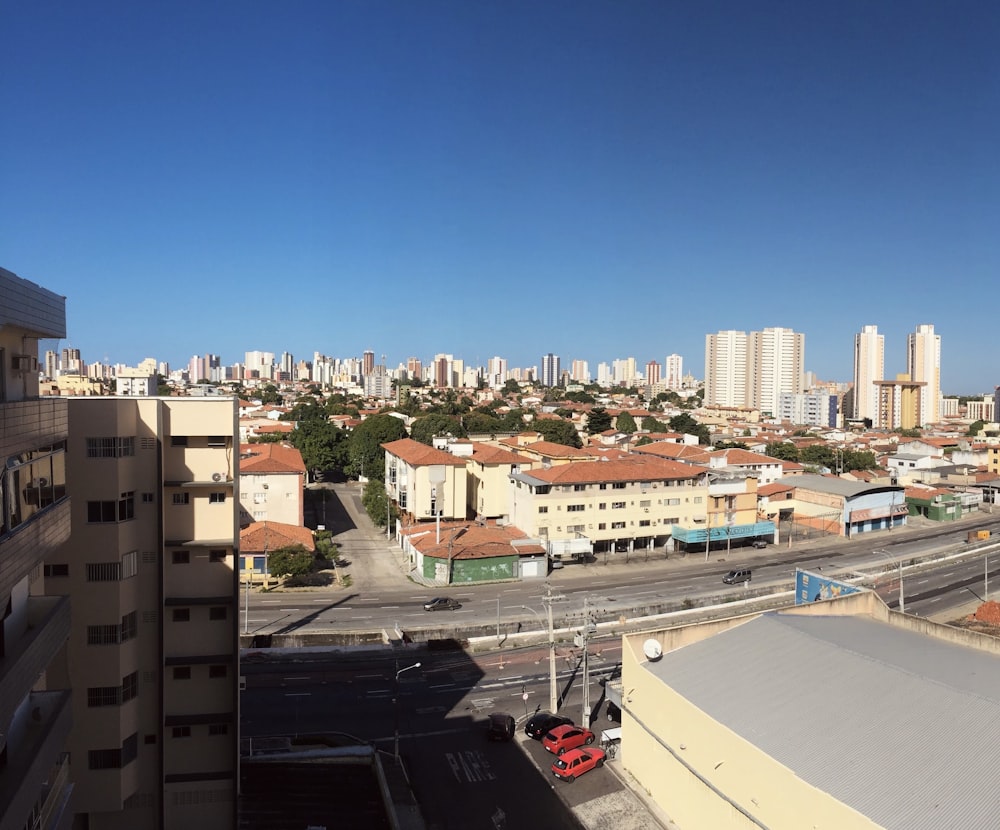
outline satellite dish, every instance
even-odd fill
[[[648,660],[653,661],[658,660],[662,655],[662,648],[658,640],[651,638],[645,641],[643,645],[643,651]]]

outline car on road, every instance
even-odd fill
[[[545,734],[542,740],[542,745],[545,750],[554,754],[560,755],[569,750],[585,745],[591,745],[595,740],[595,734],[585,727],[566,724],[555,727]]]
[[[558,778],[571,782],[585,773],[605,763],[606,755],[605,751],[601,749],[588,747],[569,750],[558,757],[551,766],[552,773]]]
[[[752,547],[756,549],[763,549],[768,547],[768,541],[761,539],[757,539],[752,542]]]
[[[516,723],[514,718],[510,714],[501,712],[494,712],[489,715],[487,722],[487,738],[492,741],[508,741],[512,740],[514,736]]]
[[[747,583],[751,581],[751,569],[747,568],[738,568],[729,571],[721,580],[726,584],[732,584]]]
[[[453,598],[447,597],[437,597],[426,602],[423,607],[425,611],[450,610],[460,609],[463,605]]]
[[[573,725],[573,720],[568,717],[547,712],[537,712],[530,717],[525,726],[524,731],[526,735],[536,740],[541,740],[549,731],[558,726],[565,725]]]

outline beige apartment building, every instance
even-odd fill
[[[615,461],[583,461],[515,473],[510,476],[511,500],[510,522],[528,534],[548,542],[553,550],[574,554],[614,550],[652,549],[667,542],[673,525],[693,526],[706,520],[708,493],[708,469],[647,456],[635,456]]]
[[[288,444],[278,443],[241,444],[240,451],[240,525],[245,527],[254,522],[274,522],[300,526],[304,525],[304,490],[306,483],[306,470],[300,451]]]
[[[238,750],[238,588],[235,564],[238,547],[237,411],[235,398],[103,398],[69,400],[67,485],[72,493],[72,535],[46,563],[47,587],[71,598],[72,622],[64,671],[50,670],[49,678],[73,689],[73,728],[69,741],[76,826],[90,830],[139,830],[143,828],[234,828],[236,823]]]
[[[467,459],[408,438],[382,444],[385,454],[385,485],[388,498],[395,502],[401,515],[411,521],[466,519],[468,484]]]
[[[72,788],[66,744],[73,721],[69,684],[55,668],[66,660],[64,646],[70,634],[71,619],[69,598],[47,593],[47,562],[71,534],[70,498],[66,475],[66,442],[69,430],[66,399],[40,398],[37,363],[39,338],[65,338],[65,299],[0,267],[0,614],[0,830],[51,830],[68,828],[73,819],[69,799]]]

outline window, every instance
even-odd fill
[[[134,672],[124,677],[122,683],[122,702],[128,702],[138,696],[138,672]]]
[[[144,492],[141,496],[142,503],[147,504],[154,503],[155,499],[153,493]]]
[[[611,509],[623,509],[626,507],[626,503],[623,500],[618,502],[611,502]]]
[[[45,577],[69,577],[69,568],[68,564],[45,564],[43,572]]]
[[[226,550],[210,550],[209,555],[209,561],[213,563],[226,562],[228,554]]]
[[[262,521],[266,520],[266,511],[253,511],[253,517],[255,521]]]
[[[183,564],[190,564],[190,552],[186,550],[172,551],[172,561],[174,565]]]
[[[639,526],[642,527],[647,527],[651,526],[651,521],[649,520],[640,520],[639,522]]]
[[[191,679],[191,670],[190,666],[177,666],[173,668],[172,674],[173,680],[187,680]]]
[[[599,510],[603,510],[607,509],[607,503],[602,502],[598,504],[598,508]]]
[[[187,436],[182,436],[173,435],[171,438],[171,446],[178,447],[186,447],[188,444],[188,440]]]
[[[652,503],[651,500],[645,499],[647,500],[640,500],[639,503],[639,507],[644,508],[650,508]]]
[[[539,506],[538,511],[541,515],[542,514],[548,513],[548,506]]]
[[[209,724],[209,736],[216,736],[227,735],[229,731],[228,724],[222,723],[217,723],[213,724]]]
[[[623,482],[614,482],[612,485],[613,489],[625,489],[627,483]]]
[[[616,522],[611,522],[611,529],[623,529],[626,527],[626,523],[623,521]]]
[[[586,527],[583,523],[578,525],[567,525],[567,532],[575,532],[582,533],[585,531]]]
[[[133,611],[123,616],[121,624],[121,641],[125,642],[134,638],[137,636],[137,612]]]
[[[0,463],[0,535],[5,533],[32,519],[33,515],[66,497],[65,460],[65,446],[60,444],[23,452],[18,455],[7,458],[5,464]]]
[[[91,687],[87,689],[87,706],[92,708],[119,705],[121,691],[120,687]]]
[[[131,457],[135,455],[135,437],[86,438],[86,450],[88,458],[114,458]]]
[[[584,491],[587,489],[585,484],[574,484],[573,486],[573,490],[577,492]]]
[[[191,736],[191,726],[175,726],[172,730],[172,737],[177,738],[186,738]]]
[[[175,622],[186,622],[190,621],[190,609],[186,608],[174,608],[172,615],[172,620]]]
[[[598,526],[598,530],[606,530],[607,526],[606,523],[599,523]]]
[[[172,503],[175,505],[188,505],[190,502],[190,494],[186,492],[172,494]]]
[[[225,503],[226,499],[226,492],[213,492],[209,494],[209,504],[216,504]]]
[[[679,524],[680,520],[680,517],[671,517],[664,520],[664,524]]]
[[[607,484],[605,483],[600,483],[599,485],[599,489],[602,490],[606,490],[607,488]]]
[[[87,501],[88,523],[114,523],[134,519],[134,492],[122,493],[118,501]]]
[[[120,581],[137,575],[137,552],[133,551],[124,555],[121,562],[101,563],[86,563],[86,579],[90,582]]]
[[[407,490],[404,488],[400,488],[398,495],[398,502],[400,510],[405,510],[407,507]]]
[[[127,641],[137,636],[137,613],[133,611],[123,616],[120,624],[102,625],[87,625],[87,645],[116,645]]]
[[[215,621],[226,620],[228,617],[228,609],[224,606],[214,606],[210,608],[209,615],[209,620]]]
[[[255,504],[262,504],[266,502],[266,492],[261,491],[254,493],[253,502]]]
[[[225,665],[209,665],[209,678],[224,678],[228,676],[228,667]]]
[[[567,506],[567,512],[583,512],[585,508],[585,504],[574,504]]]
[[[227,441],[225,436],[209,436],[207,442],[207,447],[227,447]]]
[[[138,740],[138,733],[134,733],[124,740],[120,748],[88,750],[88,767],[92,770],[121,768],[135,760],[137,756]]]

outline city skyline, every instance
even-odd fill
[[[67,297],[68,345],[94,360],[134,365],[150,354],[178,366],[199,350],[231,361],[253,348],[303,355],[387,354],[390,365],[447,351],[476,366],[500,354],[513,366],[533,366],[546,352],[591,366],[633,355],[641,366],[675,352],[696,368],[709,331],[789,328],[806,335],[805,369],[826,380],[852,379],[854,334],[873,323],[885,337],[885,375],[906,371],[906,336],[928,321],[942,339],[941,388],[947,394],[979,394],[997,385],[972,308],[994,292],[1000,256],[995,240],[1000,89],[995,83],[1000,6],[972,0],[958,13],[942,4],[780,3],[670,4],[431,2],[418,5],[301,0],[292,6],[224,0],[210,5],[140,7],[118,1],[93,7],[26,4],[5,9],[8,72],[0,80],[0,110],[16,128],[0,134],[0,257],[5,268]]]

